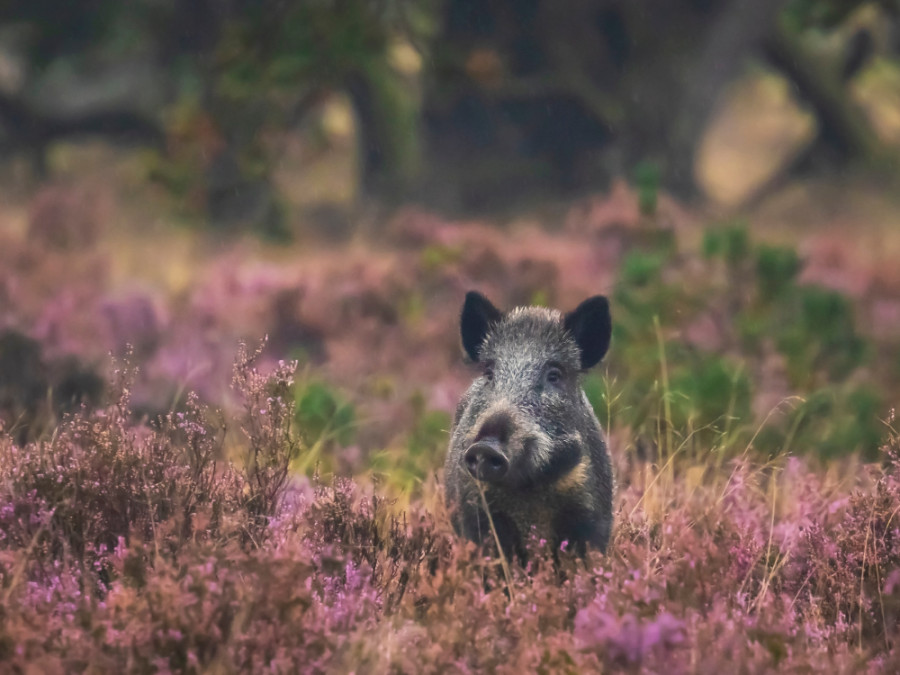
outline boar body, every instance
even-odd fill
[[[590,546],[602,551],[607,547],[612,524],[613,476],[602,430],[581,386],[582,374],[601,360],[609,345],[611,326],[607,300],[599,296],[589,299],[565,317],[558,311],[534,307],[518,308],[504,315],[479,293],[468,293],[461,317],[462,342],[469,359],[481,368],[481,372],[459,402],[452,429],[446,468],[446,495],[456,532],[478,543],[494,540],[484,505],[485,501],[504,553],[524,558],[526,540],[531,534],[557,548],[565,541],[582,553]]]

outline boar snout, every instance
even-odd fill
[[[500,482],[507,474],[510,463],[507,446],[513,431],[513,420],[508,410],[495,408],[494,412],[487,415],[474,438],[472,445],[464,452],[463,461],[468,471],[475,479],[491,483]]]
[[[499,441],[492,437],[485,437],[469,447],[464,456],[464,462],[470,474],[477,480],[494,483],[500,481],[506,474],[509,468],[509,461],[501,450]]]

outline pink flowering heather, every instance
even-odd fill
[[[679,471],[650,481],[638,474],[621,475],[616,530],[607,556],[553,558],[544,542],[533,541],[526,569],[513,565],[508,578],[498,564],[454,537],[444,516],[427,515],[418,504],[401,514],[379,495],[345,479],[307,490],[290,482],[287,465],[302,449],[292,427],[292,405],[285,397],[294,364],[277,365],[268,376],[255,369],[255,354],[242,349],[234,369],[235,394],[244,411],[232,420],[189,397],[186,409],[150,423],[136,422],[129,412],[128,377],[121,376],[113,405],[67,417],[51,437],[21,446],[5,435],[0,442],[0,658],[13,669],[26,670],[35,664],[48,671],[204,672],[214,668],[235,672],[583,672],[607,669],[630,672],[828,671],[891,670],[900,666],[897,644],[900,605],[900,445],[894,436],[884,448],[884,467],[848,466],[839,481],[796,459],[763,467],[746,460],[728,464],[710,480],[689,489]],[[232,441],[244,456],[237,466],[227,460],[223,446],[228,424],[240,434]]]
[[[574,206],[561,228],[457,222],[408,208],[384,227],[376,246],[265,251],[244,242],[216,242],[170,288],[148,281],[122,283],[97,211],[81,193],[58,187],[35,198],[26,233],[0,232],[0,421],[0,672],[569,673],[891,672],[900,670],[900,438],[881,422],[896,399],[900,375],[893,306],[900,298],[888,270],[856,284],[861,264],[852,247],[811,248],[805,261],[794,250],[754,245],[739,228],[716,227],[679,240],[690,220],[673,204],[660,205],[660,223],[650,223],[624,182],[611,195]],[[612,299],[615,331],[608,369],[585,377],[586,391],[608,433],[617,472],[614,531],[607,553],[578,558],[532,536],[526,563],[499,560],[454,537],[443,506],[441,466],[453,409],[468,379],[455,330],[459,298],[476,287],[504,304],[541,303],[563,307],[598,291]],[[73,385],[102,375],[112,362],[112,382],[87,392]],[[704,238],[703,253],[685,243]]]

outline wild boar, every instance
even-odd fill
[[[504,553],[524,560],[526,539],[533,533],[557,549],[565,540],[583,555],[588,545],[605,552],[612,526],[613,475],[603,432],[581,385],[583,373],[600,362],[609,348],[611,333],[610,305],[604,296],[592,296],[568,314],[540,307],[520,307],[503,314],[483,294],[468,292],[461,314],[461,337],[466,355],[482,370],[458,404],[452,428],[446,467],[446,497],[456,533],[477,542],[492,542],[493,535],[484,507],[485,502]]]

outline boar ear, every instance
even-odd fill
[[[483,295],[475,291],[471,291],[466,294],[461,316],[461,331],[463,347],[471,360],[475,362],[479,362],[479,351],[491,325],[500,320],[502,316],[501,312]]]
[[[564,326],[573,336],[579,348],[581,356],[581,367],[586,370],[597,364],[607,352],[611,337],[611,320],[608,299],[602,296],[594,296],[584,301],[573,311],[567,314],[564,319]]]

